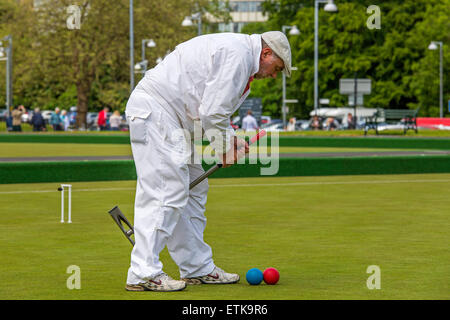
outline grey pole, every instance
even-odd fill
[[[355,72],[354,75],[354,114],[355,128],[356,126],[357,120],[356,116],[357,117],[356,113],[357,107],[357,91],[358,93],[357,86],[357,72]]]
[[[198,17],[198,36],[202,35],[202,25],[201,12],[199,12]]]
[[[133,91],[134,87],[134,31],[133,10],[133,0],[130,0],[130,7],[129,11],[130,19],[130,66],[130,93]]]
[[[314,107],[315,115],[317,115],[318,101],[319,92],[318,91],[318,32],[319,32],[318,28],[319,6],[319,0],[315,0],[314,23]]]
[[[282,95],[282,112],[283,124],[283,128],[286,129],[286,101],[286,76],[284,72],[282,72],[282,90],[283,88]]]
[[[319,26],[319,3],[329,3],[325,7],[325,11],[336,11],[337,7],[334,5],[332,0],[315,0],[314,23],[314,108],[316,116],[317,114],[317,110],[319,102],[318,73],[318,52],[319,48],[318,44]],[[328,5],[333,5],[334,8],[327,8]]]
[[[13,83],[12,79],[13,49],[12,37],[13,36],[9,35],[1,39],[4,41],[8,41],[8,46],[6,49],[6,99],[5,103],[7,111],[7,117],[11,116],[10,108],[13,104]]]
[[[9,40],[8,57],[7,63],[8,61],[8,79],[9,77],[8,90],[9,94],[8,97],[8,101],[9,107],[13,107],[13,83],[12,78],[13,70],[13,47],[12,36],[8,36]]]
[[[282,108],[283,124],[283,128],[286,129],[287,128],[286,121],[286,76],[284,72],[282,72]],[[285,34],[287,30],[291,29],[295,27],[296,29],[296,26],[289,26],[283,25],[282,28],[282,32]],[[294,70],[294,67],[291,69]]]
[[[142,39],[141,42],[141,60],[140,64],[141,64],[143,68],[142,69],[140,72],[144,75],[146,73],[148,65],[148,61],[146,58],[146,46],[147,46],[149,42],[153,42],[154,44],[154,46],[156,46],[156,42],[155,44],[153,40],[154,39]]]
[[[143,39],[141,42],[141,61],[144,61],[145,59],[145,45],[147,41],[147,39]]]
[[[440,46],[440,117],[443,118],[443,43],[441,42],[439,42]]]
[[[144,62],[146,61],[145,54],[145,46],[148,39],[143,39],[141,42],[141,55],[142,69],[141,73],[143,78],[147,69],[147,64]]]
[[[285,103],[286,97],[286,76],[284,72],[282,72],[282,114],[283,124],[283,128],[286,129],[286,101]],[[282,32],[285,33],[287,29],[291,28],[288,26],[282,26]]]

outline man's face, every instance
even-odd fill
[[[261,53],[260,60],[259,68],[258,72],[254,76],[255,79],[262,79],[271,77],[276,78],[279,72],[281,72],[284,68],[284,62],[279,58],[273,52],[270,48],[263,48]]]

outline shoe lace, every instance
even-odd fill
[[[169,275],[165,273],[162,273],[160,274],[153,279],[154,280],[158,281],[161,280],[172,280],[172,279]]]
[[[221,275],[225,274],[225,271],[220,268],[216,266],[212,273],[212,274],[215,273],[219,273],[217,274]]]

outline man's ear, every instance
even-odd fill
[[[270,48],[266,47],[262,49],[261,53],[261,57],[265,58],[270,55],[272,54],[272,50]]]

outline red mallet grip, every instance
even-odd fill
[[[261,138],[265,136],[266,135],[266,131],[264,130],[262,130],[257,133],[259,134],[257,134],[251,138],[250,143],[250,145],[257,141]]]

